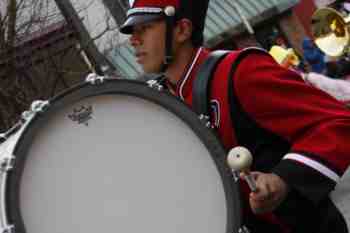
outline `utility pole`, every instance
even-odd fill
[[[126,18],[126,12],[128,8],[128,1],[126,0],[102,0],[103,4],[108,8],[110,13],[114,19],[117,25],[121,25],[124,21]]]
[[[57,6],[68,24],[72,26],[73,28],[78,34],[79,39],[81,48],[89,62],[92,67],[93,71],[99,75],[103,75],[105,73],[109,73],[114,71],[115,69],[113,65],[99,52],[95,44],[82,22],[74,8],[69,0],[55,0]]]

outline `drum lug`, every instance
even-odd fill
[[[208,128],[214,128],[210,121],[210,117],[206,115],[202,114],[200,115],[199,116],[199,120]]]
[[[164,90],[164,86],[160,84],[158,80],[153,79],[151,80],[150,80],[146,82],[149,87],[154,89],[158,91],[162,91]]]
[[[13,155],[9,155],[0,160],[0,172],[8,172],[8,171],[13,169],[15,160],[15,157]]]
[[[3,227],[5,228],[0,229],[0,233],[15,233],[14,225],[10,225],[8,226]]]
[[[35,113],[41,113],[45,111],[49,105],[49,101],[37,100],[35,102],[34,100],[32,104],[31,105],[31,111]]]
[[[86,77],[85,82],[87,82],[93,85],[100,84],[102,84],[104,82],[105,78],[104,76],[100,76],[94,73],[91,73]]]
[[[26,121],[33,117],[35,114],[44,112],[48,107],[49,105],[49,101],[37,100],[35,101],[33,101],[31,105],[30,110],[26,111],[22,113],[22,119],[26,120]]]
[[[239,229],[238,233],[250,233],[250,232],[247,227],[243,226]]]

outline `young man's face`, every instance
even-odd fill
[[[133,32],[130,38],[130,44],[134,47],[135,51],[136,60],[142,67],[145,73],[157,73],[161,71],[161,67],[163,63],[164,59],[165,36],[166,26],[164,20],[158,20],[134,26],[133,28]]]

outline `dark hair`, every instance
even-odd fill
[[[209,0],[202,0],[198,1],[192,0],[181,0],[181,2],[179,12],[178,19],[184,18],[188,18],[192,22],[193,26],[193,30],[191,38],[192,43],[194,47],[198,47],[202,45],[204,40],[204,34],[203,36],[204,31],[205,21],[206,16],[209,3]]]

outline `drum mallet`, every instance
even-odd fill
[[[251,154],[249,150],[244,147],[242,147],[238,146],[231,149],[228,154],[227,158],[227,162],[233,172],[239,172],[243,173],[244,178],[249,186],[252,192],[256,192],[257,190],[256,184],[251,174],[250,173],[250,167],[252,163],[253,159]]]

